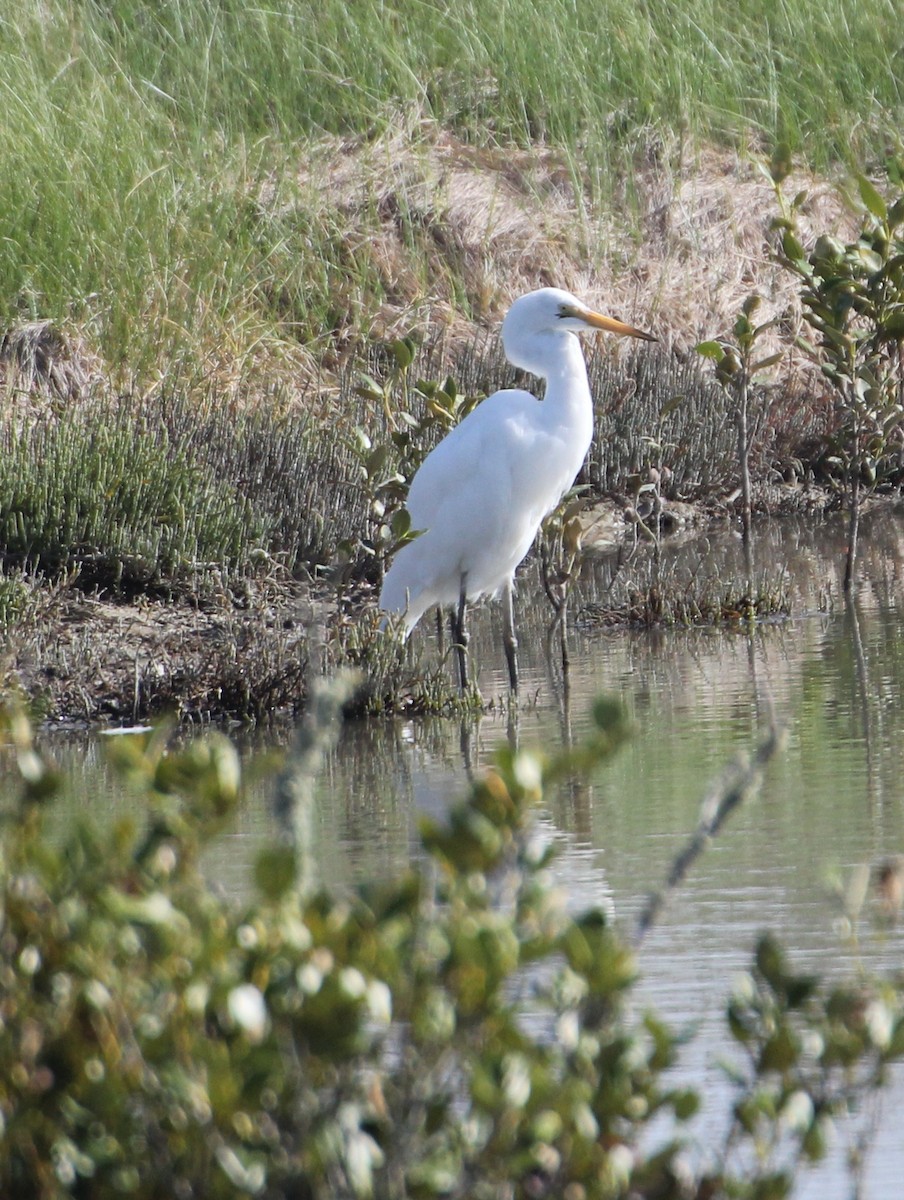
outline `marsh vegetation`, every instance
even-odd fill
[[[201,869],[204,847],[230,824],[243,784],[236,748],[218,732],[178,749],[165,725],[114,741],[109,758],[135,801],[109,822],[85,813],[68,832],[53,827],[62,785],[19,708],[0,713],[9,788],[2,831],[4,1027],[0,1177],[8,1193],[33,1198],[178,1195],[355,1197],[535,1195],[787,1197],[799,1173],[824,1157],[841,1124],[857,1131],[849,1165],[852,1187],[861,1179],[874,1127],[874,1107],[904,1051],[899,979],[861,968],[854,979],[823,979],[797,968],[774,937],[761,936],[723,1016],[734,1050],[724,1070],[725,1119],[694,1154],[688,1123],[701,1104],[700,1090],[682,1080],[679,1055],[688,1037],[632,1004],[639,947],[702,846],[754,789],[780,741],[777,729],[711,788],[696,832],[631,934],[604,906],[568,905],[556,881],[556,846],[539,831],[535,812],[560,785],[606,766],[631,733],[621,705],[600,700],[585,739],[553,755],[503,749],[463,802],[421,825],[420,852],[408,868],[348,888],[326,883],[313,856],[314,780],[347,680],[317,694],[275,791],[279,833],[260,849],[238,896],[224,897]]]
[[[728,1122],[702,1162],[684,1152],[701,1089],[674,1076],[681,1038],[654,1014],[633,1014],[637,944],[600,908],[563,906],[531,809],[609,762],[630,731],[620,704],[600,702],[588,735],[545,757],[506,747],[460,805],[424,825],[413,864],[343,888],[314,884],[305,831],[331,710],[450,711],[451,674],[429,644],[402,647],[379,633],[373,599],[388,553],[406,536],[405,487],[422,455],[486,392],[522,381],[503,360],[495,332],[514,294],[554,283],[658,333],[661,346],[638,357],[587,346],[597,429],[577,490],[540,539],[537,590],[591,635],[602,625],[741,628],[754,667],[757,620],[786,613],[795,599],[780,563],[752,559],[713,576],[701,550],[669,557],[666,538],[711,521],[730,531],[764,514],[848,512],[850,583],[861,513],[901,490],[904,230],[900,13],[884,0],[821,3],[607,5],[604,13],[560,0],[476,0],[455,4],[327,0],[252,7],[229,0],[0,0],[0,770],[1,1192],[41,1200],[73,1196],[456,1197],[784,1197],[849,1114],[864,1118],[849,1164],[852,1189],[860,1187],[875,1105],[904,1051],[901,978],[860,967],[853,981],[801,972],[771,936],[759,938],[724,1018],[738,1055],[726,1078]],[[104,821],[57,819],[68,788],[33,732],[41,717],[130,725],[162,713],[189,721],[297,719],[308,718],[277,787],[280,831],[261,851],[235,897],[204,878],[204,854],[243,796],[239,753],[221,733],[181,745],[166,724],[116,741],[109,757],[129,809]],[[853,641],[846,673],[858,683],[866,730],[889,727],[897,699],[869,684],[868,655]],[[716,802],[746,795],[781,738],[772,724],[755,759],[712,792]],[[900,863],[889,857],[879,936],[895,936]],[[307,689],[349,663],[361,673],[355,696]],[[845,920],[867,913],[867,872],[846,893]],[[889,623],[876,657],[896,661],[899,641]],[[697,826],[702,845],[722,808],[711,803]]]
[[[435,406],[450,373],[457,387],[451,420],[483,393],[513,381],[492,334],[513,294],[552,281],[656,327],[664,349],[641,360],[590,355],[598,413],[594,448],[580,483],[640,518],[625,533],[645,536],[648,507],[703,500],[730,513],[738,477],[729,404],[691,349],[697,341],[726,338],[751,293],[761,295],[762,355],[775,360],[751,390],[749,464],[756,508],[834,504],[837,486],[859,479],[830,438],[850,424],[794,338],[807,304],[796,253],[781,266],[770,255],[770,226],[781,205],[753,162],[766,161],[789,199],[802,252],[818,233],[837,235],[855,255],[863,212],[889,225],[888,262],[894,258],[894,211],[876,205],[900,180],[893,17],[887,6],[864,0],[842,14],[786,5],[742,22],[731,12],[608,13],[619,39],[560,4],[540,12],[525,0],[456,8],[325,4],[243,12],[221,3],[74,5],[3,5],[0,201],[6,220],[0,260],[0,492],[2,667],[52,714],[138,716],[175,703],[187,713],[254,715],[304,702],[297,682],[311,656],[373,657],[344,613],[360,612],[396,534],[386,516],[403,498],[396,480],[443,430]],[[898,485],[896,422],[887,396],[879,420],[883,454],[857,417],[858,456],[886,489]],[[857,214],[818,178],[865,166],[877,183]],[[413,664],[382,663],[375,691],[387,703],[397,683],[410,698]],[[386,388],[407,418],[406,447],[386,420]],[[92,687],[88,668],[106,646],[116,650]],[[140,599],[146,608],[137,623],[115,608]],[[326,636],[297,632],[314,609]],[[166,653],[147,629],[171,627]],[[211,626],[202,640],[192,635],[194,613]],[[779,490],[779,478],[820,485]],[[725,581],[729,591],[749,592],[749,581]],[[177,644],[190,670],[172,665]],[[852,131],[848,110],[865,114]]]

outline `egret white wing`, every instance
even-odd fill
[[[525,390],[511,389],[493,393],[447,435],[427,456],[412,481],[406,505],[411,516],[413,528],[426,530],[449,518],[451,507],[460,512],[480,503],[480,497],[493,490],[493,478],[506,464],[503,446],[510,441],[524,411],[538,408],[538,401]]]

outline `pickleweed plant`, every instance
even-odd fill
[[[745,301],[734,323],[731,338],[705,341],[696,346],[697,352],[715,363],[716,378],[730,402],[737,433],[737,449],[742,507],[742,531],[747,564],[747,587],[752,593],[754,569],[752,546],[752,496],[750,467],[751,435],[750,389],[757,376],[780,362],[783,356],[782,352],[757,356],[757,343],[776,323],[774,318],[758,324],[753,318],[763,298],[753,293]]]
[[[54,420],[29,423],[0,421],[0,543],[5,560],[12,565],[38,567],[52,577],[78,570],[84,584],[117,587],[173,586],[212,565],[247,569],[256,548],[266,545],[273,522],[241,494],[240,489],[178,443],[158,413],[156,420],[133,412],[127,398],[113,405],[91,404],[71,407]]]

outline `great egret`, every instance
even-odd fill
[[[582,349],[576,333],[594,328],[650,341],[653,335],[593,311],[567,291],[545,287],[517,298],[502,324],[502,342],[508,361],[546,380],[545,396],[542,401],[521,389],[503,389],[486,398],[429,453],[411,481],[407,502],[413,529],[424,532],[398,552],[384,580],[378,604],[384,612],[404,614],[405,637],[431,605],[458,605],[453,620],[461,688],[467,688],[466,601],[502,593],[505,629],[504,644],[511,688],[517,691],[517,667],[512,598],[514,572],[531,547],[541,523],[573,483],[591,443],[593,427],[592,401]]]

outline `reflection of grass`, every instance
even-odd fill
[[[581,611],[581,618],[597,624],[628,624],[646,626],[744,625],[757,620],[788,616],[790,612],[790,599],[784,577],[776,581],[762,578],[752,590],[737,580],[716,577],[680,579],[676,576],[654,577],[652,568],[645,578],[636,578],[613,587],[611,603],[590,603]]]

